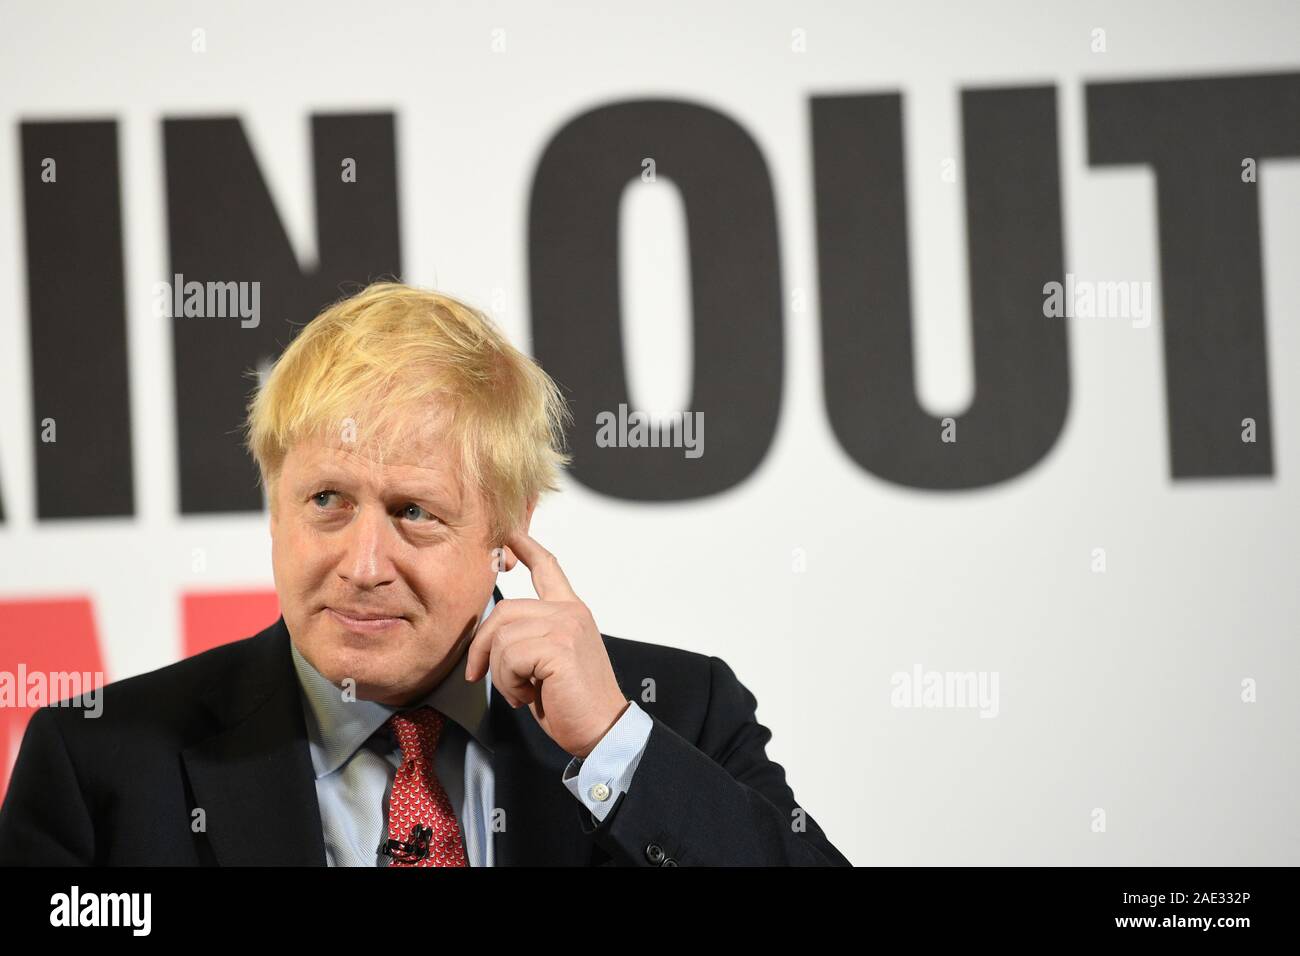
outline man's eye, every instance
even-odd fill
[[[437,521],[437,517],[414,503],[410,503],[401,508],[397,513],[400,517],[420,522]],[[320,510],[327,510],[329,506],[329,498],[339,497],[339,493],[332,490],[323,490],[313,495],[311,499]]]
[[[399,513],[402,517],[420,520],[419,516],[422,515],[429,519],[434,519],[436,517],[419,506],[412,503],[403,507]]]

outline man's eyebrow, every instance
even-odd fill
[[[435,500],[452,506],[456,503],[456,496],[437,480],[422,481],[418,479],[405,479],[394,482],[385,490],[390,496],[416,499]],[[339,473],[335,469],[326,467],[309,473],[299,485],[304,492],[309,488],[322,490],[330,486],[349,487],[353,486],[353,479]]]
[[[434,499],[451,502],[454,498],[442,484],[435,482],[426,483],[415,481],[407,481],[405,482],[395,482],[391,487],[391,492],[396,496],[415,498]]]
[[[320,469],[307,472],[295,486],[305,491],[309,487],[314,488],[318,487],[322,489],[330,485],[344,485],[351,484],[351,479],[327,469]]]

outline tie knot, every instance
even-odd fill
[[[444,716],[434,708],[426,705],[391,715],[385,723],[385,727],[389,728],[401,749],[404,762],[426,763],[431,766],[444,723]]]

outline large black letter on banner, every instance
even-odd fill
[[[245,328],[237,318],[173,318],[177,412],[179,434],[181,511],[185,514],[259,510],[262,502],[255,466],[241,446],[240,426],[253,382],[244,373],[277,356],[320,309],[375,278],[400,276],[400,247],[397,204],[394,124],[391,114],[314,116],[312,122],[319,261],[317,271],[304,274],[296,260],[238,119],[167,120],[165,126],[171,266],[186,281],[260,281],[262,318],[258,326]],[[348,158],[356,160],[356,182],[343,182],[341,163]]]
[[[114,121],[87,122],[26,122],[21,125],[21,171],[25,216],[37,512],[39,519],[133,515],[134,511],[123,252],[117,129]],[[43,441],[46,418],[53,420],[54,441]],[[53,181],[44,181],[45,159],[53,160]]]
[[[570,399],[575,424],[569,437],[573,476],[594,491],[628,500],[682,500],[717,493],[738,484],[756,469],[772,443],[781,399],[783,367],[782,303],[775,209],[768,170],[756,143],[736,122],[710,109],[675,101],[638,101],[598,108],[569,122],[548,145],[537,169],[530,200],[529,262],[534,354]],[[680,189],[687,213],[693,320],[694,374],[688,412],[702,412],[705,425],[703,457],[686,459],[682,447],[598,447],[596,415],[604,410],[617,415],[620,402],[637,409],[628,392],[620,318],[618,219],[623,189],[640,174],[647,158]]]
[[[1243,160],[1300,156],[1300,73],[1284,75],[1087,84],[1089,161],[1092,165],[1149,164],[1156,178],[1170,463],[1172,478],[1273,474],[1272,435],[1263,298],[1258,184],[1243,181]],[[1242,442],[1243,418],[1256,421],[1255,442]]]
[[[956,418],[956,442],[941,442],[940,419],[924,412],[916,399],[907,240],[900,96],[895,94],[816,97],[812,103],[816,201],[826,405],[834,433],[848,454],[865,469],[891,482],[926,489],[968,489],[1004,481],[1032,467],[1050,450],[1062,430],[1069,403],[1069,372],[1065,320],[1043,316],[1044,283],[1064,280],[1055,98],[1054,88],[962,91],[965,175],[975,396],[969,410]]]

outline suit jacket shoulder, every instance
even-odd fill
[[[0,813],[0,863],[67,865],[83,864],[180,865],[214,862],[212,841],[229,849],[239,843],[263,847],[235,855],[252,864],[275,858],[275,828],[287,814],[292,820],[280,828],[297,843],[287,860],[296,863],[317,862],[319,835],[312,839],[310,818],[319,822],[299,694],[293,676],[287,631],[281,619],[257,634],[151,671],[104,685],[96,708],[50,705],[36,710],[29,720]],[[268,793],[263,819],[244,797],[260,787]],[[208,816],[241,823],[242,835],[231,824],[218,834],[205,831]]]

